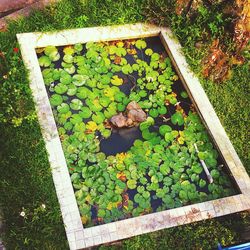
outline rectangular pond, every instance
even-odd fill
[[[248,193],[249,187],[249,178],[198,81],[188,69],[177,42],[172,38],[169,30],[147,25],[138,24],[123,26],[91,28],[46,34],[31,33],[18,35],[24,60],[31,71],[31,85],[52,169],[56,189],[71,249],[78,249],[124,238],[148,232],[243,210],[249,207]],[[28,44],[27,39],[35,43]]]

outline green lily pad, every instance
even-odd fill
[[[131,74],[133,71],[133,67],[132,69],[131,65],[127,64],[128,65],[124,65],[122,68],[122,72],[127,75],[127,74]]]
[[[166,125],[161,125],[159,129],[159,133],[163,136],[165,136],[166,133],[168,132],[168,133],[172,131],[172,128],[170,126]]]
[[[40,57],[38,61],[39,61],[39,65],[42,67],[47,67],[51,65],[51,61],[49,57],[47,56],[43,56],[41,57]]]
[[[137,181],[133,179],[127,181],[127,185],[129,189],[135,189],[137,184]]]
[[[160,59],[160,55],[157,53],[153,53],[151,56],[151,61],[158,61]]]
[[[66,72],[65,72],[61,75],[60,80],[61,83],[66,85],[71,83],[72,79],[72,77]]]
[[[64,55],[63,60],[67,63],[71,64],[72,63],[74,58],[73,57],[72,55],[66,54],[68,55]]]
[[[76,86],[77,91],[76,96],[80,99],[86,99],[88,96],[90,92],[91,91],[87,88],[85,87],[81,87],[77,88]],[[73,86],[75,86],[74,84]]]
[[[135,45],[138,49],[142,49],[146,48],[147,45],[145,41],[143,40],[137,40],[135,44]]]
[[[60,104],[62,105],[57,106],[57,110],[58,112],[63,114],[67,113],[70,109],[69,105],[65,103]]]
[[[77,87],[73,84],[69,84],[68,86],[67,95],[70,96],[74,96],[75,95],[77,91]]]
[[[97,113],[92,115],[92,120],[98,124],[103,123],[105,119],[105,118],[104,114],[100,112],[95,112]]]
[[[73,99],[70,104],[71,109],[76,110],[80,110],[83,105],[84,104],[80,101],[82,100],[77,99]]]
[[[182,98],[188,98],[188,95],[186,91],[182,91],[180,95],[181,95]]]
[[[79,114],[82,118],[86,119],[91,117],[92,113],[92,111],[87,107],[83,107],[82,106],[81,111]]]
[[[183,115],[179,112],[177,112],[171,116],[171,121],[174,125],[179,124],[177,125],[182,126],[184,124],[184,120]]]
[[[89,78],[87,75],[81,75],[75,74],[77,75],[74,75],[72,79],[72,83],[77,86],[81,86],[85,84]]]
[[[149,48],[145,50],[145,54],[149,56],[151,56],[153,54],[153,50]]]
[[[151,116],[154,118],[156,118],[159,114],[158,110],[156,109],[150,109],[149,114]]]
[[[53,94],[50,98],[50,102],[52,106],[59,106],[63,101],[63,100],[62,96],[57,94]]]
[[[60,83],[56,85],[55,88],[54,87],[56,93],[59,94],[63,94],[67,92],[68,88],[67,86],[61,83]]]

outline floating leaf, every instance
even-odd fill
[[[182,91],[180,95],[181,95],[182,98],[188,98],[188,95],[186,91]]]
[[[64,103],[60,104],[62,105],[57,106],[57,110],[58,112],[63,114],[67,113],[70,109],[68,104]]]
[[[161,125],[159,129],[159,133],[164,136],[167,132],[171,132],[172,130],[172,128],[170,126],[166,125]]]
[[[81,101],[82,100],[77,99],[73,99],[70,104],[71,109],[76,110],[80,110],[83,105]]]
[[[138,49],[142,49],[146,48],[147,45],[145,41],[143,40],[137,40],[135,44],[135,45]]]
[[[123,79],[118,77],[117,75],[114,75],[111,80],[111,83],[116,86],[122,85],[123,83]]]
[[[93,132],[97,130],[98,128],[97,124],[95,122],[91,121],[89,121],[86,125],[86,129],[87,129]]]
[[[64,71],[65,72],[61,75],[60,80],[60,82],[66,85],[71,83],[72,79],[72,78],[68,73]]]
[[[105,119],[105,118],[104,114],[100,112],[95,112],[97,113],[92,115],[92,120],[98,124],[103,123]]]
[[[39,65],[42,67],[47,67],[51,65],[51,61],[49,57],[47,56],[43,56],[41,57],[40,57],[38,61],[39,61]]]
[[[174,125],[178,124],[180,126],[184,124],[184,120],[183,116],[180,112],[176,112],[175,114],[171,116],[171,121]]]
[[[154,118],[156,118],[159,114],[157,109],[150,109],[149,114],[151,116]]]
[[[199,174],[203,171],[203,168],[199,165],[201,164],[196,164],[192,166],[191,169],[194,173]]]
[[[92,114],[91,110],[87,107],[82,107],[81,110],[81,112],[79,113],[81,117],[85,119],[89,118]]]
[[[79,43],[74,45],[74,50],[78,52],[79,52],[83,50],[83,45]]]
[[[59,106],[63,101],[63,100],[62,96],[57,94],[53,94],[50,98],[50,102],[52,106]]]
[[[167,108],[164,106],[160,106],[157,110],[160,115],[163,115],[167,113]]]
[[[206,181],[202,179],[199,181],[199,187],[202,188],[206,186]]]
[[[73,84],[69,84],[67,92],[68,97],[69,96],[74,96],[75,95],[77,91],[77,87]],[[77,97],[79,97],[78,95]]]
[[[149,48],[145,50],[145,54],[149,56],[151,56],[153,54],[153,50]]]
[[[63,51],[66,55],[70,55],[74,54],[74,48],[73,50],[72,46],[68,46],[64,48]]]
[[[87,75],[81,75],[75,74],[77,75],[74,75],[72,79],[72,83],[77,86],[81,86],[84,85],[89,78]]]
[[[160,165],[160,172],[164,175],[166,175],[170,173],[170,168],[168,164],[166,163],[162,163],[164,164]]]
[[[125,56],[127,53],[126,49],[122,47],[117,47],[119,48],[116,48],[115,52],[117,56],[122,57],[120,56]]]
[[[128,64],[122,67],[122,72],[125,74],[131,74],[133,71],[132,67]]]
[[[157,53],[153,53],[151,56],[151,61],[158,61],[160,59],[160,55]]]
[[[67,86],[61,83],[60,83],[56,85],[55,88],[55,92],[58,94],[63,94],[67,92],[68,88]]]
[[[132,179],[127,181],[127,185],[129,189],[135,189],[137,184],[136,180]]]

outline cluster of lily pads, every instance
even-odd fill
[[[191,105],[187,113],[182,106],[182,102],[186,104],[190,101],[186,92],[177,93],[173,92],[173,84],[180,84],[172,68],[170,59],[163,53],[157,53],[149,47],[144,39],[132,40],[78,44],[61,48],[50,46],[37,50],[39,62],[50,99],[63,147],[81,216],[84,226],[90,226],[172,208],[230,195],[234,192],[229,179],[218,162],[218,155],[199,117]],[[112,116],[125,111],[127,104],[132,101],[136,101],[147,114],[147,119],[138,126],[143,138],[135,140],[133,146],[126,152],[106,156],[100,149],[100,141],[112,135],[112,128],[108,121]],[[205,161],[215,182],[209,184],[200,162],[200,158]],[[131,85],[130,93],[126,95],[121,87],[127,84]],[[195,151],[194,142],[199,147],[199,153]]]

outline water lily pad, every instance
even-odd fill
[[[126,49],[122,47],[117,47],[115,51],[115,54],[120,57],[123,56],[125,56],[127,53]]]
[[[128,64],[122,67],[122,72],[127,75],[127,74],[131,74],[133,71],[133,67],[132,69],[131,65]]]
[[[53,94],[50,98],[50,102],[52,106],[59,106],[63,101],[63,100],[62,96],[57,94]]]
[[[116,86],[119,86],[123,84],[123,79],[118,77],[117,75],[114,75],[111,80],[111,83]]]
[[[164,135],[168,132],[171,132],[172,130],[172,128],[168,125],[161,125],[159,129],[159,133],[164,136],[166,136]]]
[[[70,104],[70,108],[74,110],[80,110],[83,105],[82,101],[78,99],[73,99]]]
[[[93,132],[97,130],[98,129],[98,125],[94,122],[93,121],[89,121],[86,125],[86,129],[87,129]]]
[[[156,118],[159,114],[158,110],[156,109],[150,109],[149,114],[151,116],[154,118]]]
[[[61,83],[66,85],[71,83],[72,79],[72,77],[66,72],[65,72],[61,74],[60,81]]]
[[[67,95],[70,96],[74,96],[75,95],[77,91],[77,87],[73,84],[69,84],[68,86]]]
[[[135,44],[135,45],[138,49],[142,49],[146,48],[147,45],[145,41],[143,40],[137,40]]]
[[[57,106],[57,110],[59,113],[63,113],[63,114],[67,113],[70,109],[69,105],[65,103],[60,104],[62,105]]]
[[[65,62],[69,64],[71,64],[73,62],[73,58],[74,59],[72,55],[66,54],[66,56],[65,54],[63,58],[64,62]]]
[[[151,61],[158,61],[160,59],[160,55],[157,53],[153,53],[151,56]]]
[[[83,45],[79,43],[78,43],[74,45],[74,50],[78,52],[82,51],[83,49]]]
[[[180,126],[184,124],[184,120],[183,115],[179,112],[177,112],[171,116],[171,121],[174,125],[178,124]]]
[[[91,117],[92,113],[92,111],[87,107],[82,107],[81,110],[81,112],[79,113],[82,118],[86,119],[90,117]]]
[[[72,83],[77,86],[81,86],[85,84],[89,78],[87,75],[81,75],[78,74],[74,75],[72,79]]]
[[[51,65],[51,61],[49,57],[47,56],[41,56],[38,61],[39,61],[39,65],[42,67],[47,67]]]
[[[97,113],[92,115],[92,120],[98,124],[103,123],[105,119],[105,118],[104,114],[100,112],[95,112]]]
[[[182,91],[181,93],[181,97],[184,98],[188,98],[188,95],[186,91]]]
[[[137,185],[137,181],[133,179],[127,181],[127,185],[129,189],[135,189]]]
[[[63,94],[67,92],[68,88],[67,86],[61,83],[60,83],[56,85],[55,88],[54,87],[56,93],[59,94]]]
[[[160,106],[160,108],[159,106],[157,110],[160,115],[163,115],[167,113],[167,108],[164,106]]]
[[[149,56],[151,56],[153,54],[153,50],[149,48],[145,50],[145,54]]]

